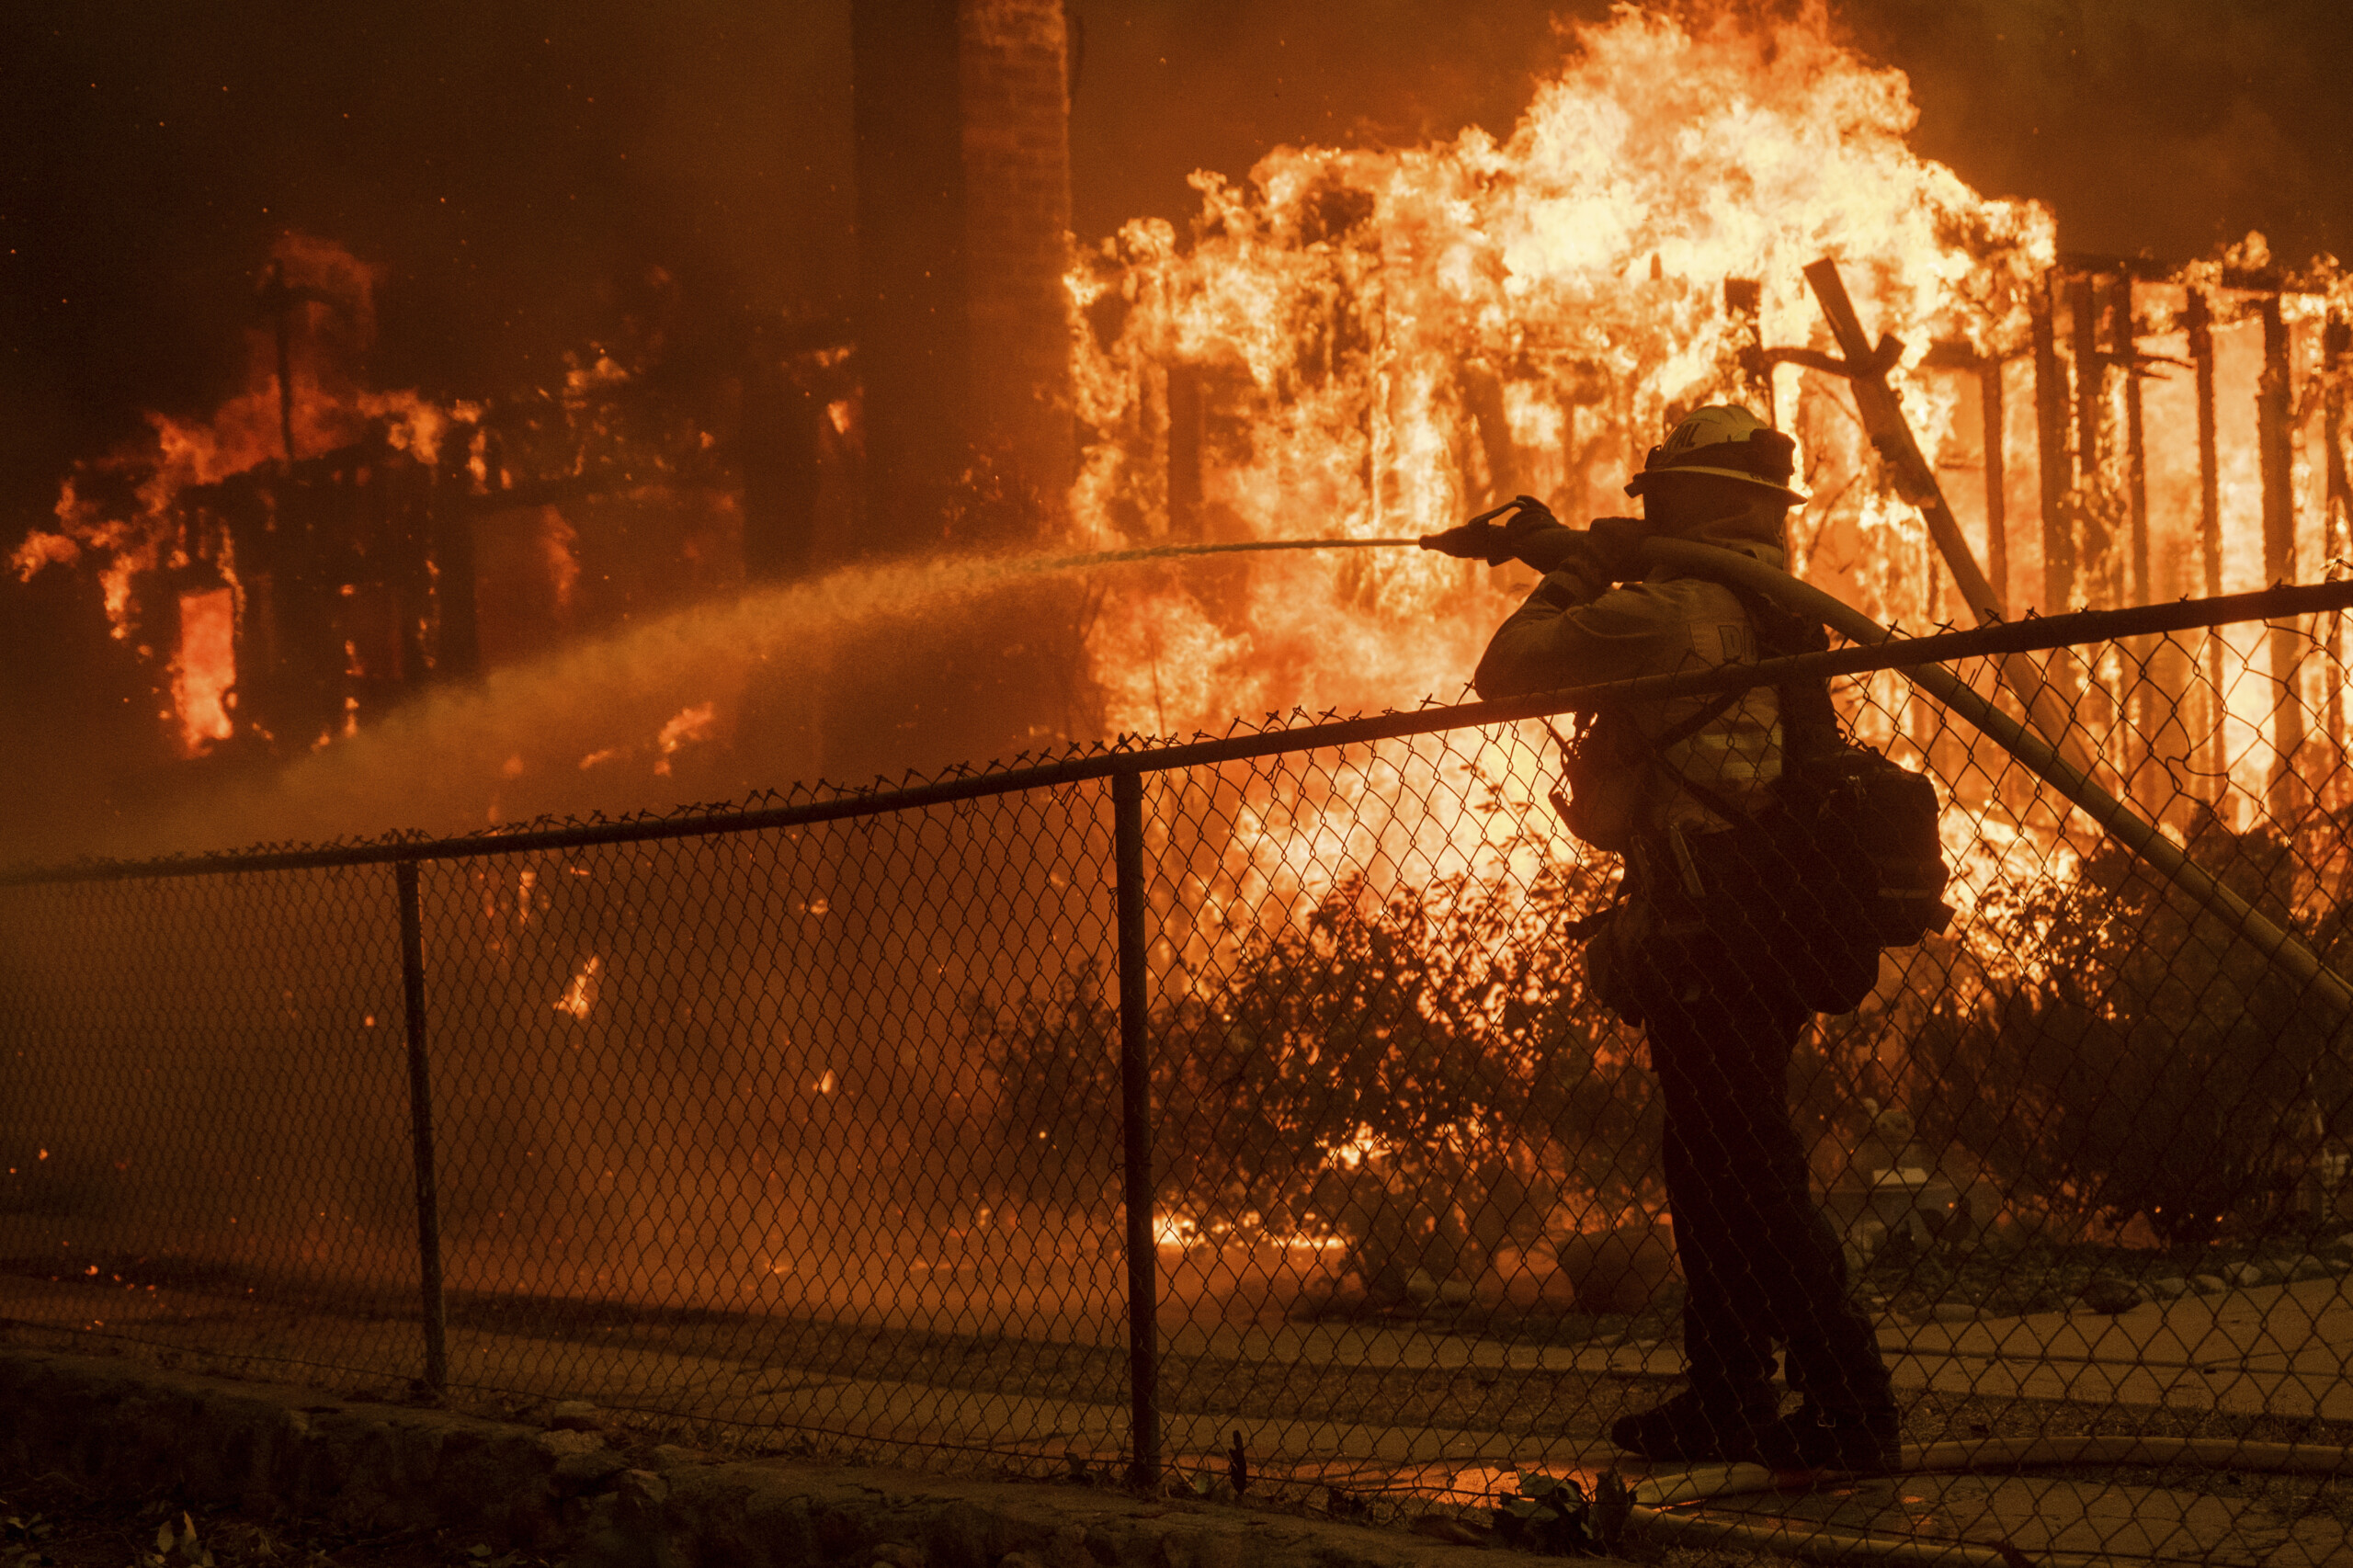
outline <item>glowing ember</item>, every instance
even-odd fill
[[[560,998],[553,1005],[554,1010],[567,1014],[577,1020],[585,1021],[595,1007],[601,986],[603,965],[601,957],[591,954],[578,964]]]
[[[665,723],[658,735],[657,744],[660,756],[654,766],[655,774],[665,776],[670,772],[669,757],[687,744],[709,739],[714,722],[715,708],[712,702],[707,701],[683,710]]]

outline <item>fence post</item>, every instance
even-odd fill
[[[418,865],[415,860],[404,859],[394,863],[401,929],[404,1021],[409,1070],[425,1347],[424,1389],[427,1396],[438,1401],[445,1392],[447,1379],[446,1312],[438,1226],[428,1060],[426,1052]]]
[[[1130,1481],[1138,1487],[1156,1486],[1161,1468],[1157,1375],[1156,1264],[1147,1024],[1148,991],[1142,776],[1124,770],[1112,778],[1115,826],[1116,910],[1120,1030],[1121,1110],[1129,1299],[1132,1450]]]

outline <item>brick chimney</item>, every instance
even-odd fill
[[[889,552],[936,547],[947,536],[1040,528],[1059,514],[1074,463],[1063,274],[1068,261],[1070,30],[1063,0],[855,0],[852,45],[859,274],[855,322],[865,395],[870,550]],[[997,500],[972,507],[966,482],[976,467],[996,477]]]

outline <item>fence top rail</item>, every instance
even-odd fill
[[[1295,724],[1271,715],[1267,728],[1184,742],[1128,736],[1037,765],[956,768],[947,776],[915,784],[844,789],[838,794],[771,805],[688,809],[667,815],[549,824],[438,839],[399,835],[354,843],[185,854],[132,862],[99,859],[0,870],[0,887],[141,880],[459,859],[770,830],[895,813],[1129,774],[1166,771],[1594,710],[1614,702],[1648,701],[1992,655],[2353,609],[2353,581],[2338,581],[2112,610],[2086,610],[1917,637],[1902,637],[1773,660],[1573,687],[1500,700],[1427,705],[1416,710]]]

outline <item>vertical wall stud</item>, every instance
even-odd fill
[[[2010,594],[2006,523],[2006,421],[2002,361],[1996,358],[1984,360],[1980,367],[1981,421],[1984,462],[1987,574],[1997,602],[2007,605]]]
[[[2291,409],[2290,337],[2279,293],[2265,295],[2259,308],[2264,341],[2264,366],[2257,388],[2257,424],[2266,584],[2293,581],[2296,570],[2293,479],[2294,434]],[[2297,768],[2306,732],[2301,677],[2301,629],[2291,622],[2272,627],[2268,639],[2269,676],[2274,684],[2272,736],[2275,751],[2268,789],[2268,807],[2276,824],[2291,824],[2302,801],[2301,780]]]
[[[2030,319],[2035,380],[2043,558],[2042,613],[2058,614],[2072,609],[2075,594],[2075,552],[2072,522],[2073,476],[2066,433],[2069,393],[2065,371],[2057,353],[2050,282],[2033,301]]]
[[[2218,438],[2211,304],[2205,290],[2193,286],[2188,290],[2186,323],[2196,392],[2200,494],[2200,551],[2206,597],[2216,597],[2222,592]],[[2227,704],[2224,682],[2223,643],[2219,628],[2207,632],[2207,676],[2211,703],[2210,735],[2211,750],[2205,767],[2213,781],[2213,799],[2218,808],[2228,798],[2230,766],[2226,730]]]

